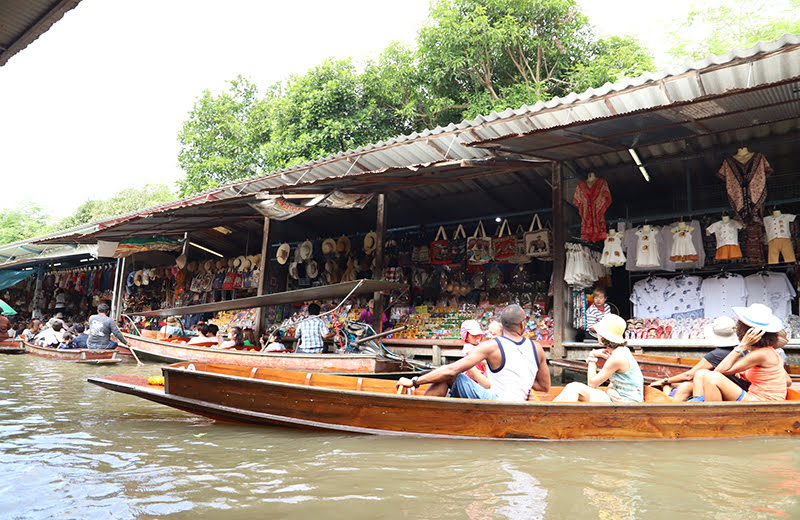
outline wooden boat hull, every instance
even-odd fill
[[[116,364],[122,361],[114,350],[78,349],[60,349],[40,346],[23,342],[26,351],[31,354],[57,360],[91,364]]]
[[[343,372],[366,373],[395,372],[402,370],[401,363],[385,359],[372,354],[303,354],[226,350],[216,348],[172,343],[144,337],[125,334],[128,346],[140,359],[168,363],[187,361],[209,363],[218,363],[249,367],[268,368],[322,372]]]
[[[779,435],[797,435],[800,431],[800,401],[760,403],[717,403],[699,404],[675,403],[658,391],[661,402],[612,404],[568,403],[549,403],[557,390],[535,397],[539,400],[520,403],[426,397],[420,388],[412,395],[396,395],[393,382],[352,376],[338,376],[198,363],[179,363],[163,368],[165,387],[152,387],[144,377],[120,375],[88,379],[91,383],[119,392],[126,393],[214,419],[268,425],[359,433],[456,438],[524,439],[655,439],[710,438]]]
[[[6,339],[4,340],[0,340],[0,354],[24,354],[26,351],[22,343],[21,339]]]

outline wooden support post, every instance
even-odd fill
[[[118,282],[114,288],[114,295],[116,304],[112,310],[111,316],[117,321],[120,319],[122,312],[122,302],[127,280],[126,281],[125,271],[127,264],[127,257],[123,257],[120,262],[118,259],[118,274],[116,277]],[[92,315],[96,310],[97,309],[92,309]]]
[[[383,266],[383,255],[385,239],[386,221],[386,215],[385,194],[378,194],[377,204],[376,241],[375,261],[376,269],[373,273],[373,279],[381,279]],[[384,305],[383,293],[375,291],[374,296],[373,321],[373,329],[377,332],[382,332],[382,322],[381,317],[383,313]]]
[[[554,290],[553,305],[553,324],[554,330],[553,345],[550,356],[554,359],[561,359],[565,357],[565,350],[563,345],[564,337],[564,328],[566,324],[565,301],[565,284],[564,280],[566,255],[565,254],[565,235],[566,225],[564,213],[564,202],[562,178],[562,167],[561,162],[552,162],[552,180],[553,230],[553,286]]]
[[[261,260],[258,267],[259,271],[257,294],[259,296],[267,294],[267,286],[268,275],[267,270],[269,266],[268,251],[269,253],[269,233],[270,221],[268,217],[264,217],[261,253]],[[258,307],[256,314],[255,330],[256,338],[260,338],[264,332],[266,309],[263,307]]]

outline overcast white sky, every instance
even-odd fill
[[[0,178],[5,208],[25,199],[40,203],[52,216],[65,217],[85,200],[109,197],[120,190],[155,182],[174,183],[182,174],[177,162],[177,134],[196,98],[207,88],[217,92],[226,88],[226,81],[242,73],[262,87],[312,67],[326,57],[365,59],[376,56],[393,40],[413,42],[417,27],[427,16],[428,0],[409,0],[399,3],[382,0],[306,0],[290,2],[247,0],[137,0],[83,0],[75,9],[0,69]],[[661,39],[664,22],[685,12],[690,2],[685,0],[655,3],[638,0],[578,0],[601,34],[636,34],[658,55],[665,50]]]

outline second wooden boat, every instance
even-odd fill
[[[25,350],[31,354],[57,360],[91,364],[116,364],[122,362],[116,351],[112,350],[84,349],[59,349],[51,347],[45,347],[33,344],[27,342],[23,342]]]
[[[507,402],[430,397],[423,395],[425,388],[414,389],[408,394],[396,394],[395,382],[369,378],[212,364],[184,362],[162,368],[165,386],[150,385],[146,377],[125,375],[91,378],[89,382],[114,391],[133,395],[189,412],[220,420],[340,432],[458,438],[525,439],[664,439],[762,436],[792,436],[800,434],[800,393],[789,389],[789,401],[770,402],[676,403],[660,391],[647,387],[645,403],[550,403],[560,389],[554,388],[547,394],[536,393],[529,402]]]
[[[348,372],[371,373],[396,372],[401,371],[405,368],[402,362],[390,360],[376,354],[307,354],[303,353],[243,351],[191,345],[184,342],[172,342],[132,335],[124,333],[130,350],[136,353],[139,359],[168,363],[184,361],[211,363],[219,363],[251,367],[322,372]]]
[[[22,354],[26,352],[23,344],[21,339],[11,338],[13,339],[8,339],[0,340],[0,354]]]

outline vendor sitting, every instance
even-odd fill
[[[195,336],[198,334],[193,331],[185,329],[177,318],[171,316],[166,319],[166,325],[160,328],[160,333],[169,337],[190,337]]]
[[[325,348],[324,340],[333,336],[334,332],[329,332],[328,328],[324,321],[318,317],[321,309],[319,305],[315,303],[310,303],[308,307],[309,318],[300,322],[296,329],[295,335],[300,339],[300,345],[295,351],[299,353],[323,353]]]

